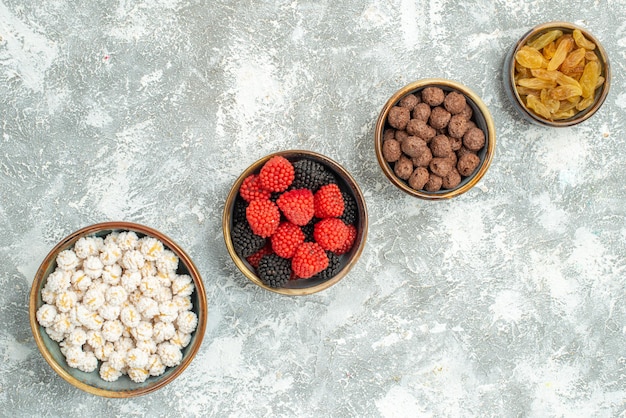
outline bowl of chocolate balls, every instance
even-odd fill
[[[375,149],[378,162],[384,174],[399,189],[415,197],[431,200],[447,199],[463,194],[477,184],[489,168],[494,155],[496,143],[494,122],[488,109],[478,95],[460,83],[444,79],[424,79],[406,85],[391,96],[380,113],[375,128]]]

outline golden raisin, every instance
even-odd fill
[[[558,72],[556,79],[557,84],[562,85],[560,86],[567,85],[574,86],[580,89],[580,85],[578,81],[573,78],[566,75],[562,73]]]
[[[548,60],[550,60],[553,56],[556,50],[556,42],[552,42],[545,47],[544,46],[542,53],[544,57]]]
[[[546,106],[535,96],[527,96],[527,107],[532,110],[540,116],[547,119],[551,119],[552,118],[550,113]]]
[[[559,38],[559,41],[562,40],[558,45],[556,50],[553,56],[550,60],[547,66],[548,71],[555,70],[561,65],[572,48],[574,43],[573,39],[564,37]]]
[[[543,80],[556,81],[557,81],[557,78],[560,73],[559,71],[547,71],[549,70],[538,68],[540,69],[534,69],[530,70],[531,74],[535,77]]]
[[[515,58],[518,63],[527,68],[540,68],[545,65],[546,60],[538,50],[527,46],[524,46],[516,53]]]
[[[518,85],[538,90],[546,88],[552,88],[556,86],[556,83],[552,81],[535,78],[527,78],[518,80]]]
[[[565,59],[561,65],[561,72],[566,73],[572,69],[578,66],[581,61],[585,58],[586,49],[582,48],[578,48],[567,55]]]
[[[577,29],[575,29],[572,34],[573,38],[575,42],[580,48],[584,48],[588,50],[594,50],[596,46],[594,43],[585,38],[581,31]]]
[[[541,35],[535,39],[527,43],[527,45],[536,49],[540,50],[563,35],[563,32],[560,30],[551,30]]]
[[[595,52],[591,51],[586,51],[585,55],[585,59],[588,61],[598,61],[598,58]]]
[[[570,85],[562,85],[550,90],[550,98],[557,100],[564,100],[573,97],[581,96],[582,92],[582,88]]]
[[[583,98],[587,98],[592,96],[596,88],[597,83],[600,76],[600,66],[598,62],[594,61],[591,61],[586,64],[583,72],[579,80],[582,91]]]
[[[585,98],[576,104],[576,109],[579,111],[581,111],[587,108],[593,104],[595,99],[593,96],[592,96]]]

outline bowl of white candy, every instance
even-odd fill
[[[35,341],[44,358],[61,377],[77,388],[96,395],[114,398],[127,398],[150,393],[170,383],[183,372],[193,359],[201,344],[207,321],[207,302],[202,280],[192,260],[178,245],[165,235],[149,227],[129,222],[105,222],[80,229],[63,239],[48,254],[37,271],[30,293],[30,322]]]

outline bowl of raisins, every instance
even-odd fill
[[[552,127],[565,127],[578,124],[588,119],[600,109],[610,91],[611,71],[607,54],[597,39],[585,29],[567,22],[550,22],[536,26],[523,35],[511,49],[504,62],[504,77],[505,91],[516,109],[525,120],[538,125]]]

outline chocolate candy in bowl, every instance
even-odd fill
[[[274,153],[261,158],[246,169],[233,184],[226,201],[223,216],[223,230],[226,247],[236,266],[250,281],[267,290],[286,295],[309,295],[330,287],[345,277],[358,260],[364,248],[368,227],[367,211],[363,195],[356,181],[340,164],[325,156],[311,151],[299,150],[289,150]]]
[[[496,142],[494,122],[488,109],[477,94],[465,86],[455,81],[434,78],[416,81],[405,86],[392,95],[382,108],[376,123],[374,140],[377,159],[384,174],[399,189],[415,197],[430,200],[437,200],[455,197],[469,190],[483,177],[490,165],[494,155]]]
[[[29,311],[31,328],[38,348],[52,369],[73,386],[95,395],[113,398],[129,398],[153,392],[175,380],[192,361],[202,342],[207,320],[207,302],[202,279],[190,257],[172,240],[160,232],[143,225],[127,222],[105,222],[82,228],[61,240],[48,254],[38,269],[31,288]]]
[[[518,113],[526,120],[536,125],[552,127],[565,127],[578,124],[588,119],[598,111],[608,95],[611,79],[611,70],[607,54],[601,44],[589,31],[568,22],[549,22],[534,27],[521,37],[513,46],[505,58],[503,76],[505,92]]]

